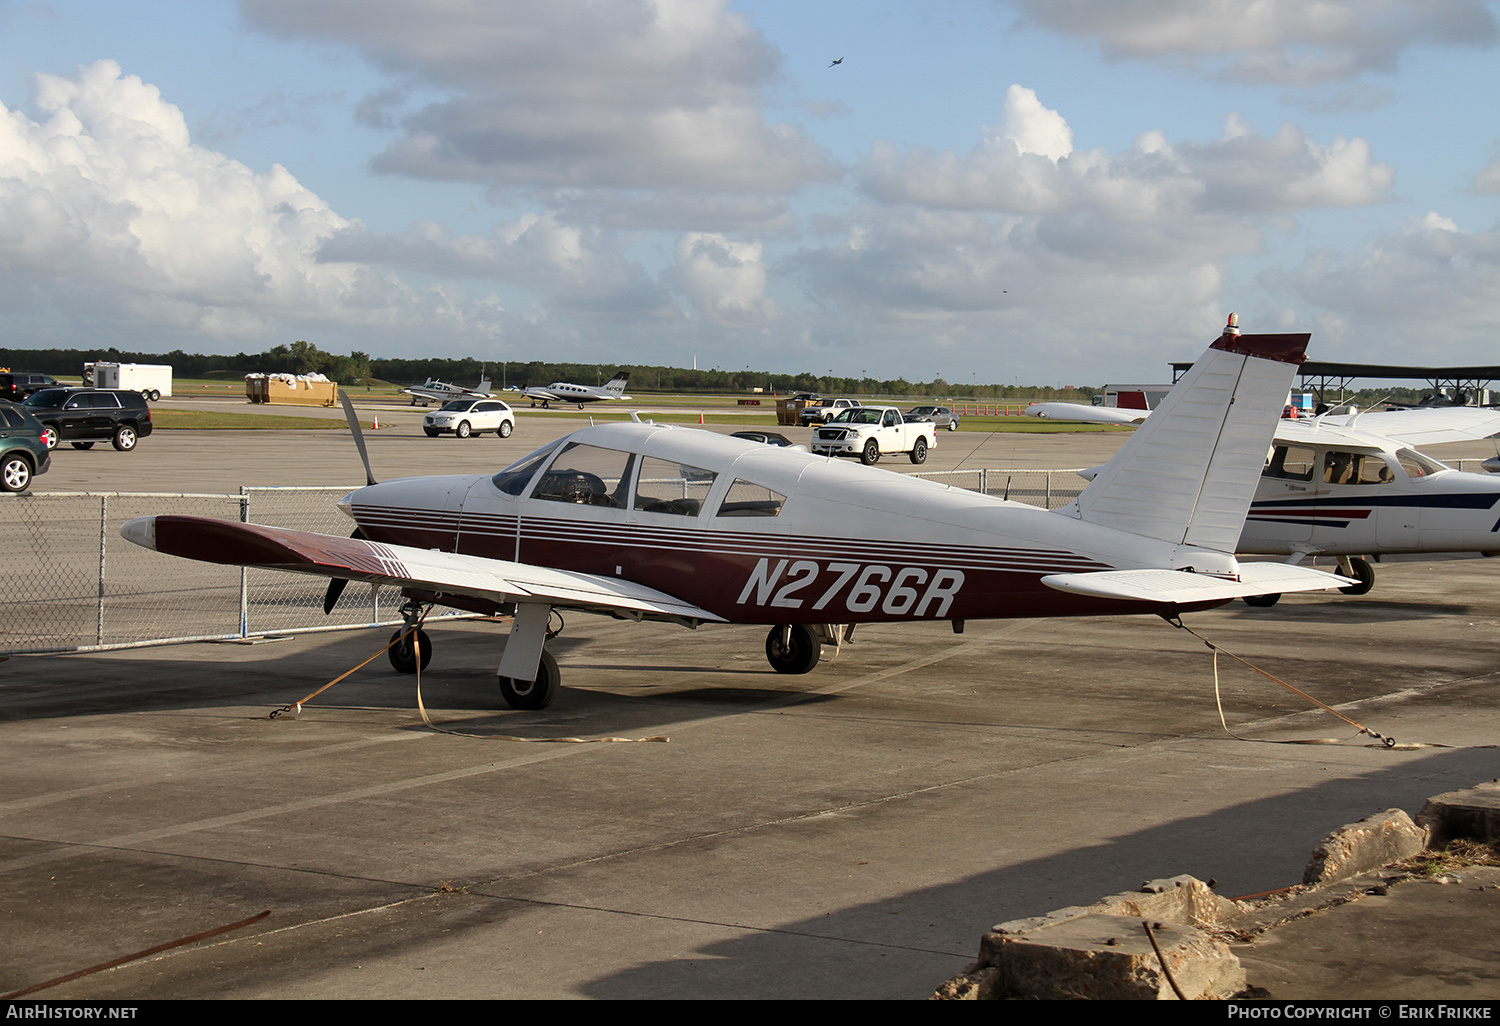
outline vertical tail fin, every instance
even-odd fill
[[[609,381],[603,386],[604,390],[618,395],[622,393],[629,379],[629,371],[620,371]]]
[[[1303,362],[1309,333],[1240,336],[1232,314],[1230,324],[1073,503],[1060,512],[1085,521],[1164,541],[1232,553],[1237,542],[1297,366]]]

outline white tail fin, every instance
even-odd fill
[[[603,386],[604,390],[618,395],[622,393],[628,381],[629,375],[629,371],[621,371]]]
[[[1088,522],[1164,541],[1232,553],[1237,542],[1297,366],[1302,363],[1309,334],[1239,335],[1232,322],[1073,503],[1059,512]]]
[[[475,391],[489,393],[492,389],[492,383],[488,376],[482,375]]]

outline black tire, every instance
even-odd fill
[[[1351,571],[1347,576],[1355,577],[1360,583],[1340,588],[1340,593],[1348,595],[1362,595],[1368,593],[1373,587],[1375,576],[1371,564],[1363,558],[1354,557],[1349,560]]]
[[[947,430],[952,431],[956,431],[958,428],[958,423],[957,419],[953,419],[948,422]]]
[[[1243,601],[1248,605],[1255,607],[1270,607],[1275,605],[1281,597],[1280,592],[1260,595],[1244,596]]]
[[[879,444],[875,439],[870,439],[865,445],[861,454],[861,461],[866,465],[874,465],[878,462],[880,457]]]
[[[124,452],[132,450],[137,446],[138,436],[135,428],[129,425],[122,424],[117,427],[111,443],[116,450]]]
[[[910,463],[917,465],[923,464],[927,457],[927,444],[924,438],[919,437],[915,442],[913,447],[909,455]]]
[[[514,426],[512,421],[506,419],[501,421],[499,428],[497,430],[498,437],[502,438],[506,438],[511,435]]]
[[[159,401],[161,397],[161,394],[159,390],[151,389],[147,398],[149,401],[154,402]]]
[[[91,441],[87,442],[74,442],[70,443],[73,448],[79,450],[91,450],[95,443]]]
[[[49,451],[55,449],[59,443],[60,437],[58,429],[51,425],[44,425],[42,440]]]
[[[461,421],[457,426],[455,433],[458,438],[467,438],[471,436],[471,427],[468,421]]]
[[[502,676],[498,677],[499,688],[503,699],[511,708],[521,710],[538,710],[547,708],[553,703],[560,689],[560,671],[553,656],[544,649],[539,663],[536,681],[524,681]]]
[[[0,490],[16,493],[25,491],[30,485],[32,478],[32,466],[25,457],[17,453],[11,453],[0,459]]]
[[[792,625],[786,643],[782,643],[784,626],[774,626],[766,638],[766,654],[771,667],[778,673],[798,675],[808,673],[818,664],[821,654],[821,643],[813,629],[806,625]]]
[[[417,672],[417,663],[410,637],[411,628],[402,627],[392,635],[393,644],[387,651],[390,664],[398,673],[411,674]],[[425,669],[430,662],[432,655],[432,646],[426,631],[416,628],[416,639],[421,657],[421,668]]]
[[[437,430],[428,428],[424,428],[424,433],[429,437],[436,437],[441,433]]]

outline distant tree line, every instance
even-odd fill
[[[80,376],[84,362],[105,361],[171,365],[177,378],[237,377],[249,373],[320,373],[344,385],[362,385],[373,379],[405,386],[432,378],[468,386],[488,375],[494,387],[544,385],[559,381],[601,386],[622,369],[630,369],[628,392],[750,393],[757,388],[783,395],[794,392],[944,398],[957,396],[983,401],[1031,398],[1070,398],[1087,403],[1097,389],[1083,385],[1072,389],[1013,384],[950,383],[940,378],[930,382],[812,374],[781,374],[749,370],[703,370],[654,366],[528,361],[484,362],[471,358],[376,359],[357,351],[346,356],[324,352],[311,343],[300,340],[255,354],[217,355],[189,354],[177,349],[165,354],[125,351],[112,348],[92,350],[41,349],[37,350],[0,349],[0,366],[67,377]]]

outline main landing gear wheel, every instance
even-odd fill
[[[412,628],[402,627],[395,632],[392,637],[393,644],[387,651],[389,662],[397,672],[408,674],[417,672],[417,662],[411,639]],[[432,657],[432,646],[428,636],[424,630],[415,628],[416,639],[420,652],[422,669],[426,669]]]
[[[821,654],[821,642],[812,628],[806,625],[793,625],[789,628],[779,625],[772,628],[766,639],[766,655],[771,666],[777,673],[792,674],[807,674],[818,664]]]
[[[873,465],[877,463],[880,457],[879,443],[876,440],[872,439],[865,444],[861,457],[861,461],[866,465]]]
[[[927,456],[927,444],[924,438],[918,438],[915,443],[909,455],[910,463],[918,465],[924,463]]]
[[[1340,572],[1347,576],[1356,578],[1359,583],[1338,589],[1342,593],[1348,595],[1362,595],[1367,593],[1372,589],[1375,579],[1374,571],[1369,562],[1362,558],[1354,557],[1348,560],[1348,569],[1346,573],[1341,566]]]
[[[528,681],[502,676],[498,677],[499,688],[503,699],[511,708],[521,710],[540,710],[550,706],[560,690],[560,672],[554,657],[544,649],[539,663],[536,680]]]
[[[1243,601],[1248,605],[1255,607],[1267,607],[1274,606],[1279,600],[1282,594],[1278,593],[1269,593],[1271,594],[1243,596]]]

